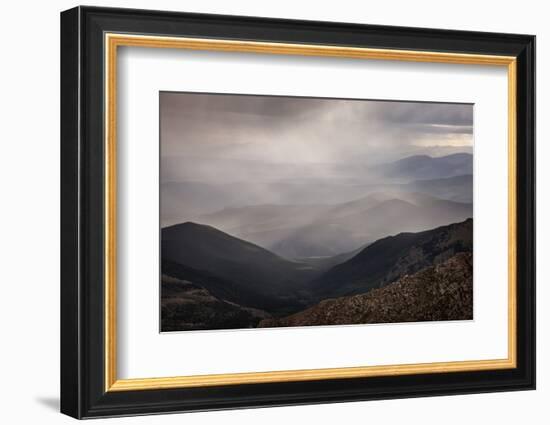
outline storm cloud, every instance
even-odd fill
[[[347,100],[288,97],[178,93],[163,92],[160,96],[161,116],[162,156],[186,155],[206,157],[236,158],[270,162],[377,162],[383,159],[391,160],[413,153],[433,154],[446,153],[444,148],[463,148],[467,151],[472,145],[473,105],[410,102]]]
[[[171,186],[164,192],[163,204],[181,203],[170,198],[181,192],[179,184],[198,183],[212,185],[235,185],[235,190],[263,194],[255,202],[280,201],[276,192],[266,193],[266,184],[273,182],[310,180],[314,181],[359,180],[365,176],[365,170],[374,165],[397,160],[412,155],[442,156],[458,152],[471,153],[473,141],[473,104],[463,104],[290,97],[164,92],[160,92],[161,157],[161,183]],[[198,198],[191,201],[199,205]]]

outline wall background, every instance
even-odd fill
[[[59,348],[59,12],[79,4],[71,1],[56,0],[48,2],[11,2],[3,5],[0,28],[2,38],[0,75],[0,180],[1,184],[0,233],[0,320],[2,335],[0,355],[1,420],[6,423],[69,423],[73,420],[58,414]],[[350,422],[446,424],[483,423],[513,424],[524,421],[535,424],[547,422],[550,415],[544,403],[550,399],[550,312],[544,307],[550,300],[550,292],[546,284],[550,278],[550,249],[544,240],[550,236],[550,223],[542,218],[550,216],[550,201],[546,187],[550,180],[550,169],[544,161],[550,157],[550,127],[545,119],[549,114],[550,34],[544,2],[525,0],[521,2],[464,0],[457,4],[426,0],[415,1],[359,2],[344,0],[333,2],[286,0],[263,2],[249,0],[125,1],[97,1],[92,3],[98,5],[289,18],[487,31],[529,33],[537,35],[538,123],[538,388],[535,392],[506,393],[249,410],[117,419],[109,422],[132,424],[159,423],[215,424],[296,423],[303,421],[321,423]]]

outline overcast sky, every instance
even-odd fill
[[[423,153],[435,156],[459,151],[471,152],[472,143],[473,105],[408,102],[325,99],[267,96],[225,95],[163,92],[160,96],[162,157],[186,156],[209,158],[249,160],[276,163],[369,163],[397,159],[410,154]]]

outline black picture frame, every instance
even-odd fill
[[[535,37],[531,35],[474,32],[229,16],[109,8],[78,7],[61,12],[61,412],[76,418],[81,418],[305,404],[535,389]],[[104,207],[105,173],[103,136],[104,132],[104,36],[106,32],[146,34],[287,43],[305,43],[322,45],[514,56],[517,60],[517,366],[512,369],[288,382],[111,392],[105,391],[104,290]]]

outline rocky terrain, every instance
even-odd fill
[[[405,275],[393,283],[381,288],[372,290],[364,294],[325,300],[307,310],[282,318],[263,319],[258,327],[274,327],[382,323],[457,320],[473,320],[473,280],[472,253],[465,252],[457,254],[441,263],[424,269],[411,275]]]
[[[261,310],[245,307],[216,297],[202,286],[172,277],[163,275],[161,279],[162,291],[161,314],[161,331],[172,331],[243,328],[256,327],[261,320],[271,316],[267,313]]]

